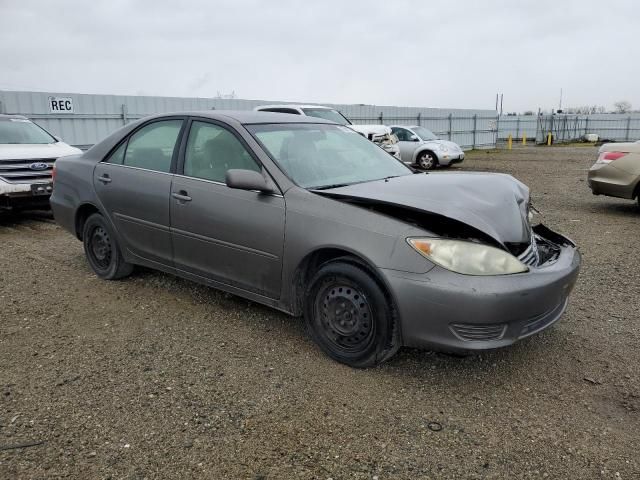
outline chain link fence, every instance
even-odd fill
[[[605,114],[583,115],[561,115],[515,116],[502,116],[497,119],[498,127],[497,144],[506,142],[510,134],[514,141],[520,140],[525,137],[539,144],[547,143],[550,134],[552,143],[565,143],[583,140],[586,134],[597,134],[601,142],[625,142],[640,140],[640,114]]]

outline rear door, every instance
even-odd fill
[[[215,121],[192,120],[178,171],[173,182],[171,204],[171,211],[174,257],[174,268],[272,298],[278,298],[280,293],[285,216],[285,204],[283,195],[233,189],[226,186],[225,180],[227,169],[248,169],[266,173],[239,134],[227,125]]]
[[[170,266],[172,262],[172,248],[169,215],[171,182],[173,177],[172,166],[176,164],[179,140],[184,122],[184,118],[168,118],[150,122],[137,129],[103,161],[98,163],[94,171],[94,185],[100,201],[116,228],[124,247],[131,254],[149,262]]]

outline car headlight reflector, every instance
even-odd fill
[[[437,238],[408,238],[407,241],[415,250],[426,258],[446,269],[458,273],[468,275],[478,275],[482,276],[511,274],[527,272],[529,268],[508,252],[491,246],[460,240]]]

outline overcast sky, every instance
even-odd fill
[[[296,101],[463,108],[494,108],[496,92],[504,93],[504,111],[516,111],[557,108],[561,87],[564,92],[563,106],[597,104],[611,108],[615,101],[625,99],[640,109],[640,0],[579,1],[417,0],[209,0],[0,0],[0,89],[90,93],[213,97],[234,91],[238,98]]]

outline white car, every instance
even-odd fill
[[[463,162],[465,154],[459,145],[451,141],[439,139],[435,134],[426,128],[421,126],[391,126],[392,131],[398,139],[399,143],[401,160],[408,165],[414,165],[426,170],[429,170],[439,166],[447,167],[455,163]]]
[[[386,151],[398,159],[400,159],[400,152],[397,139],[392,133],[391,129],[384,125],[377,124],[359,125],[353,124],[339,111],[330,107],[314,105],[282,104],[264,105],[253,108],[257,111],[284,113],[309,116],[326,119],[346,126],[361,134],[378,145]]]
[[[52,190],[52,176],[53,164],[57,158],[82,153],[80,149],[71,146],[63,142],[23,116],[15,115],[0,115],[0,210],[48,207],[50,197]]]

